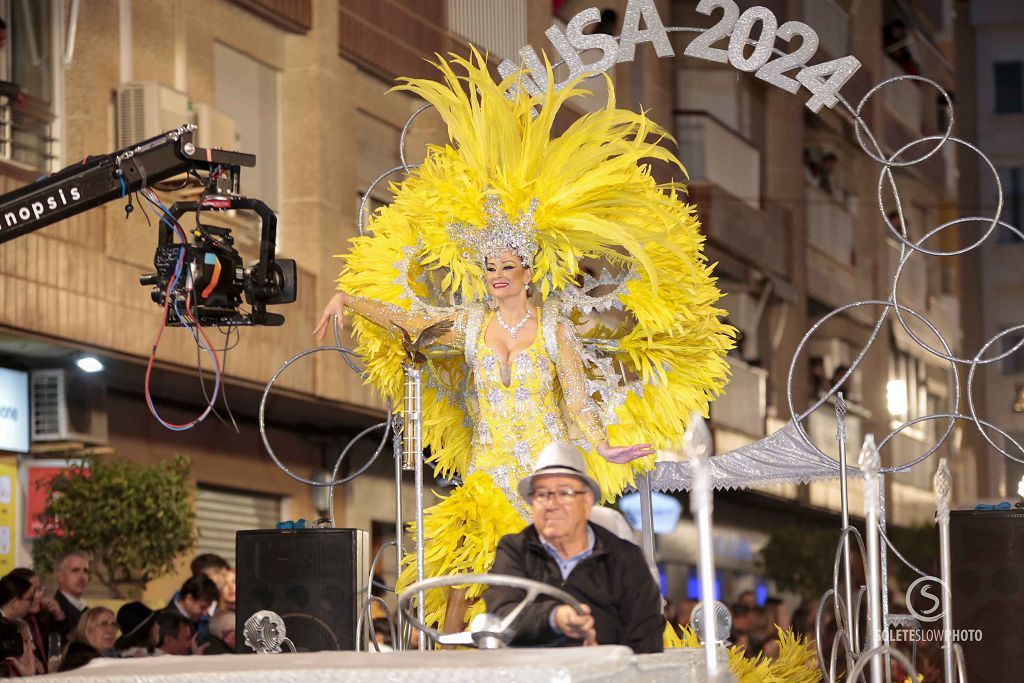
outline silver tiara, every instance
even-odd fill
[[[447,226],[450,237],[464,248],[463,257],[468,259],[474,258],[481,262],[485,261],[488,256],[495,256],[506,251],[514,251],[520,258],[524,267],[530,268],[538,249],[537,232],[534,220],[534,213],[538,205],[538,200],[532,200],[527,210],[520,212],[514,222],[504,210],[501,200],[496,194],[488,193],[484,206],[487,217],[486,226],[480,227],[464,223],[454,223]]]

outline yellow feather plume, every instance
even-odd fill
[[[779,637],[779,656],[774,661],[761,655],[751,658],[746,658],[742,647],[736,646],[729,648],[729,668],[739,683],[819,683],[823,678],[818,668],[814,643],[803,636],[797,636],[791,631],[776,626]],[[691,625],[676,627],[666,623],[663,640],[665,649],[680,648],[697,648],[702,646]]]

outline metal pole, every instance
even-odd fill
[[[403,503],[402,489],[403,485],[402,476],[403,471],[402,462],[402,442],[400,434],[402,421],[400,416],[394,414],[392,436],[395,473],[395,502],[396,508],[395,537],[396,584],[401,571],[401,565],[403,557],[403,545],[402,541],[404,536]],[[404,632],[404,617],[401,610],[397,610],[395,620],[397,637],[394,643],[394,650],[399,651],[405,649]]]
[[[937,511],[936,516],[939,528],[940,548],[940,576],[942,584],[943,616],[943,643],[944,677],[945,683],[954,683],[954,651],[952,638],[951,585],[951,570],[949,525],[950,517],[949,501],[951,490],[951,475],[945,456],[940,460],[933,479]]]
[[[417,583],[425,579],[424,568],[423,470],[421,395],[421,369],[410,362],[404,364],[405,378],[405,389],[403,443],[403,467],[414,469],[416,532]],[[420,623],[424,623],[425,610],[423,590],[417,594],[417,616]],[[418,649],[427,650],[426,637],[420,636]]]
[[[406,362],[403,366],[405,377],[405,391],[403,416],[405,428],[403,432],[403,468],[408,471],[415,468],[417,454],[422,453],[422,398],[421,394],[422,380],[421,369],[410,362]]]
[[[424,526],[423,503],[423,454],[421,449],[417,454],[415,462],[416,529],[417,581],[421,582],[425,579],[424,568],[424,537],[423,530]],[[417,597],[417,616],[420,623],[425,623],[424,591],[420,591]],[[427,648],[427,638],[422,633],[419,642],[419,649],[424,652]]]
[[[879,492],[879,481],[880,457],[872,435],[867,435],[864,440],[859,462],[864,476],[865,520],[866,532],[868,621],[867,626],[867,645],[864,652],[875,652],[870,655],[871,683],[883,683],[883,668],[884,658],[876,652],[882,643],[880,560],[878,525],[880,507]]]
[[[882,641],[885,645],[889,643],[889,607],[888,584],[888,572],[887,561],[889,545],[880,541],[880,581],[882,590],[881,595],[881,615]],[[887,535],[885,485],[884,474],[879,474],[879,529],[881,534]],[[891,670],[891,657],[888,650],[886,651],[883,669],[887,672]]]
[[[701,598],[703,611],[703,631],[707,678],[710,682],[717,680],[719,669],[715,613],[714,582],[714,565],[712,527],[712,513],[713,505],[711,476],[708,470],[706,458],[702,455],[691,460],[693,469],[693,486],[691,490],[691,510],[695,516],[698,529],[699,569]]]
[[[655,567],[655,548],[654,539],[652,495],[650,473],[637,475],[637,487],[640,495],[642,532],[641,536],[643,552],[649,566]]]
[[[835,409],[837,422],[837,438],[839,450],[841,502],[841,521],[844,532],[842,558],[844,573],[843,595],[845,602],[846,633],[849,646],[849,654],[855,656],[859,650],[859,645],[853,637],[853,618],[854,612],[850,558],[849,535],[845,531],[850,525],[849,516],[849,502],[847,476],[846,430],[845,419],[848,411],[842,392],[838,392]]]

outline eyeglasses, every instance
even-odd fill
[[[577,496],[586,494],[589,490],[578,490],[568,488],[555,491],[547,490],[534,491],[530,493],[529,502],[541,505],[546,505],[549,501],[553,500],[562,505],[567,505],[573,502]]]
[[[105,628],[118,629],[118,624],[114,621],[104,621],[98,622],[95,625],[96,628]]]

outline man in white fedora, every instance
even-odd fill
[[[561,588],[580,600],[587,613],[579,616],[573,608],[542,595],[519,616],[511,644],[548,646],[614,644],[628,645],[637,653],[662,652],[664,623],[661,596],[639,548],[589,520],[600,487],[587,473],[583,458],[573,443],[550,443],[539,455],[535,470],[518,484],[518,493],[529,503],[535,521],[522,532],[505,536],[499,544],[492,573],[530,578]],[[484,597],[489,612],[505,616],[523,598],[521,589],[492,586]]]

